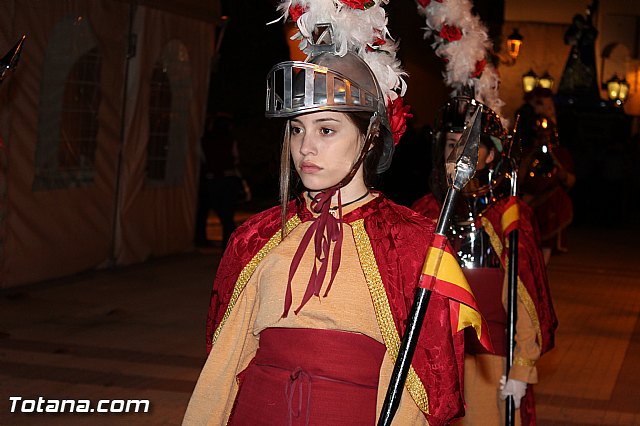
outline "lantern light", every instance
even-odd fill
[[[547,89],[552,89],[554,82],[554,80],[551,75],[547,72],[545,72],[543,76],[538,80],[538,86]]]
[[[625,80],[627,79],[622,79],[619,83],[620,86],[619,91],[618,98],[621,102],[625,102],[628,96],[629,90],[629,83]]]
[[[531,69],[531,70],[522,76],[522,83],[523,91],[526,93],[530,92],[537,86],[538,82],[538,78],[536,73]]]
[[[508,53],[511,58],[515,61],[519,55],[521,46],[523,42],[524,37],[519,33],[517,28],[514,28],[512,34],[508,37],[507,41]]]
[[[616,73],[605,83],[606,85],[607,95],[611,101],[615,101],[619,99],[620,87],[620,80]]]

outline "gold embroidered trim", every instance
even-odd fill
[[[518,278],[517,293],[532,321],[535,328],[539,344],[542,345],[542,336],[539,319],[538,318],[534,303],[526,288],[519,277]],[[489,236],[492,247],[493,247],[500,259],[502,259],[503,246],[501,241],[490,222],[484,217],[481,220],[485,231]],[[508,270],[508,259],[506,256],[503,266],[505,270]]]
[[[364,227],[364,220],[360,219],[351,223],[357,251],[372,300],[378,324],[386,347],[394,362],[397,358],[401,342],[400,337],[397,331],[387,296],[368,235]],[[411,365],[405,385],[409,393],[421,411],[428,414],[429,410],[428,398],[425,387],[412,366]]]
[[[502,258],[503,247],[502,242],[495,231],[490,221],[486,217],[482,217],[481,220],[483,227],[485,231],[488,235],[490,239],[491,244],[499,258]]]
[[[534,367],[536,363],[534,360],[531,360],[519,357],[514,357],[513,364],[514,365],[526,367]]]
[[[235,284],[234,289],[227,308],[223,317],[212,338],[212,345],[215,343],[224,325],[236,303],[240,295],[259,264],[271,250],[277,246],[281,241],[281,233],[279,229],[241,271]],[[302,222],[296,214],[286,223],[285,230],[285,235],[290,232]]]

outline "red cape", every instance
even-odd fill
[[[527,292],[528,296],[533,303],[537,320],[538,342],[541,348],[541,355],[554,347],[554,334],[558,324],[550,293],[544,260],[540,248],[540,240],[534,215],[530,207],[518,198],[519,215],[518,240],[518,275]],[[503,233],[501,222],[509,198],[505,198],[494,203],[483,213],[483,217],[491,225],[483,227],[491,238],[494,247],[500,256],[506,246],[506,237]],[[438,202],[432,194],[428,194],[414,203],[412,208],[420,213],[431,214],[435,211],[439,213],[440,208]],[[530,387],[522,403],[521,413],[524,425],[533,424],[535,416],[532,387]],[[501,257],[504,262],[506,254]]]
[[[433,238],[434,225],[431,221],[407,208],[395,204],[379,193],[377,198],[343,217],[344,222],[351,225],[363,224],[385,292],[397,336],[402,337],[427,250]],[[464,350],[463,333],[452,334],[448,300],[434,292],[431,297],[413,360],[412,366],[421,384],[424,404],[418,403],[432,426],[445,425],[464,413],[461,385],[463,372]],[[211,349],[212,338],[224,318],[238,281],[245,266],[256,262],[256,255],[279,239],[280,225],[280,209],[275,207],[251,218],[235,231],[218,269],[213,289],[207,324],[207,350]],[[296,200],[289,203],[289,218],[298,217],[302,223],[313,218],[303,202]],[[416,396],[408,379],[407,387],[416,401]],[[385,339],[386,348],[393,354],[389,342]],[[363,270],[366,276],[371,272]]]

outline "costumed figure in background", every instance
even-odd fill
[[[233,134],[233,117],[226,113],[219,112],[214,115],[209,115],[206,120],[205,131],[201,140],[201,147],[203,158],[201,166],[195,241],[196,245],[206,247],[210,244],[207,238],[207,220],[210,209],[213,208],[219,218],[222,228],[222,247],[226,247],[232,233],[236,228],[234,217],[239,201],[249,201],[250,193],[239,169],[239,156],[237,142]]]
[[[540,356],[553,347],[557,322],[550,296],[547,277],[531,210],[522,201],[517,201],[520,212],[518,254],[517,312],[514,358],[506,385],[504,376],[507,345],[506,329],[507,325],[506,301],[507,291],[507,237],[502,225],[506,212],[515,200],[509,196],[511,181],[507,176],[513,168],[511,159],[504,154],[508,140],[499,118],[491,109],[484,107],[482,111],[482,133],[476,174],[463,190],[451,227],[450,240],[469,283],[476,297],[482,314],[488,322],[490,335],[495,353],[489,353],[477,340],[474,334],[465,333],[465,359],[464,392],[467,409],[461,425],[503,425],[506,396],[512,395],[521,415],[516,415],[516,424],[534,424],[535,420],[532,386],[538,379],[535,365]],[[477,102],[467,97],[454,97],[441,108],[436,125],[433,174],[431,183],[433,192],[415,202],[413,209],[429,217],[440,208],[447,186],[445,175],[445,162],[463,131],[465,120],[471,110],[476,109]]]
[[[405,88],[394,42],[389,37],[381,1],[296,0],[283,2],[279,7],[297,23],[307,60],[283,62],[273,68],[267,78],[267,116],[286,119],[281,160],[281,205],[254,216],[237,229],[231,239],[216,274],[207,325],[207,347],[210,353],[191,398],[183,424],[329,424],[333,425],[374,424],[381,408],[425,256],[434,234],[433,221],[394,203],[368,185],[371,178],[389,167],[394,147],[403,132],[409,108],[401,104]],[[464,412],[461,384],[464,334],[452,331],[448,298],[434,293],[423,325],[430,332],[421,334],[394,424],[446,425]]]
[[[535,363],[540,356],[553,347],[553,337],[557,322],[550,297],[546,274],[531,210],[514,197],[506,197],[515,179],[504,179],[516,167],[506,153],[516,152],[510,145],[507,149],[504,129],[507,125],[499,115],[503,102],[499,97],[499,74],[486,58],[491,55],[492,47],[486,29],[477,15],[472,13],[472,3],[467,0],[447,0],[441,1],[417,0],[419,13],[426,17],[426,37],[432,37],[434,52],[445,60],[444,82],[452,89],[452,98],[441,110],[436,129],[432,193],[414,203],[415,209],[428,215],[437,210],[446,189],[445,164],[449,152],[460,137],[463,124],[476,105],[483,104],[481,145],[475,177],[465,187],[467,203],[458,202],[457,219],[452,220],[452,242],[483,314],[489,325],[490,334],[496,354],[489,354],[469,335],[466,344],[464,392],[467,408],[463,422],[467,424],[496,425],[522,419],[524,424],[535,422],[531,384],[537,382]],[[521,208],[518,249],[517,276],[509,273],[516,270],[507,266],[507,246],[509,226],[503,229],[502,222],[513,203]],[[521,416],[505,415],[504,397],[519,407]],[[514,294],[508,313],[513,320],[508,322],[505,310],[505,293]],[[508,370],[508,378],[500,377]],[[510,336],[506,337],[508,327]]]
[[[559,143],[552,95],[549,89],[537,88],[525,95],[525,104],[517,112],[517,130],[523,150],[519,174],[520,181],[519,188],[522,197],[533,209],[539,226],[544,257],[547,265],[553,252],[563,252],[567,251],[566,230],[573,220],[573,205],[568,193],[576,181],[572,157],[569,151]]]

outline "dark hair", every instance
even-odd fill
[[[366,137],[367,135],[371,138],[371,147],[365,157],[363,162],[364,182],[367,187],[373,187],[378,175],[377,170],[378,164],[384,149],[384,140],[382,136],[382,129],[379,130],[377,134],[368,135],[372,114],[368,112],[355,112],[353,113],[346,113],[347,117],[355,124],[361,134]]]

